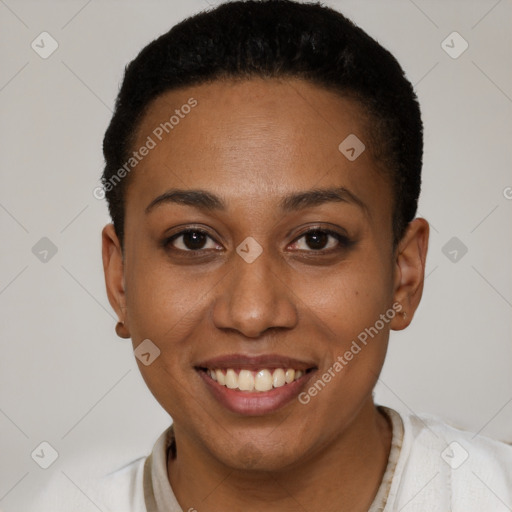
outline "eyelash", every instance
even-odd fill
[[[338,247],[327,249],[307,249],[309,250],[298,249],[298,251],[320,255],[328,255],[350,247],[355,243],[345,235],[329,229],[318,227],[314,227],[301,233],[298,237],[293,240],[292,244],[296,244],[297,242],[311,233],[319,233],[334,237],[338,242]],[[190,233],[197,233],[205,235],[216,243],[218,243],[208,232],[203,229],[197,228],[188,228],[172,235],[164,240],[162,244],[165,249],[177,252],[185,253],[191,256],[200,255],[209,249],[199,249],[193,250],[189,249],[185,250],[172,247],[172,243],[184,235]]]

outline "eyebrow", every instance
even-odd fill
[[[355,205],[362,209],[369,217],[369,211],[367,205],[357,196],[345,187],[333,187],[331,188],[317,188],[301,192],[294,193],[284,197],[280,200],[279,205],[280,209],[285,213],[308,208],[332,202],[342,202]],[[224,201],[218,196],[202,189],[171,189],[152,200],[150,204],[146,207],[145,211],[146,215],[159,206],[171,203],[187,205],[203,210],[211,211],[215,210],[220,211],[224,211],[227,209]]]

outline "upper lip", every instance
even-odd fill
[[[292,368],[296,370],[300,370],[305,371],[309,369],[316,368],[315,364],[309,361],[300,360],[286,356],[274,354],[270,354],[255,356],[240,354],[230,354],[212,358],[207,360],[202,361],[195,365],[196,368],[219,369],[237,368],[238,369],[258,370],[264,368],[274,369],[281,368]]]

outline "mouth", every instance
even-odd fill
[[[209,377],[220,385],[230,389],[247,392],[251,392],[260,393],[265,392],[288,385],[298,380],[304,375],[313,369],[308,369],[305,371],[292,368],[279,368],[275,369],[267,368],[262,368],[257,371],[247,369],[233,368],[223,369],[201,368]]]
[[[283,407],[297,396],[317,369],[316,365],[296,360],[275,356],[269,356],[251,357],[237,355],[228,357],[215,359],[199,364],[195,368],[215,399],[222,405],[232,412],[245,415],[261,415],[273,412]]]

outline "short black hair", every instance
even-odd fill
[[[423,147],[423,128],[419,105],[411,83],[407,80],[401,67],[393,55],[342,14],[319,3],[300,3],[289,0],[241,0],[227,2],[187,18],[147,45],[127,67],[115,106],[115,110],[103,141],[105,164],[102,181],[116,233],[123,245],[124,231],[125,192],[128,180],[115,175],[129,159],[137,129],[144,114],[151,102],[164,92],[224,79],[277,78],[299,78],[357,100],[370,119],[368,136],[373,146],[372,152],[377,162],[388,173],[393,192],[393,207],[392,226],[394,248],[402,237],[408,224],[415,217],[420,190]]]

